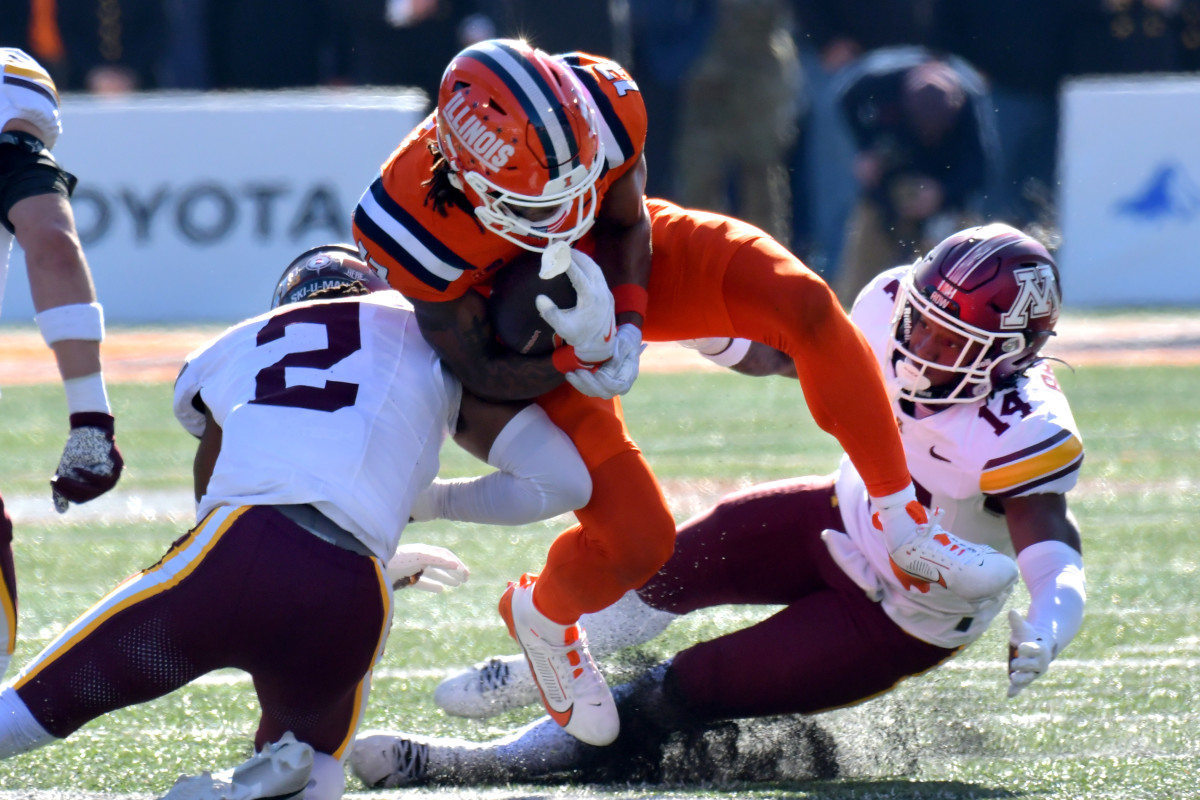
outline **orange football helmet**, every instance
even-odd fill
[[[468,47],[455,56],[446,69],[439,90],[437,109],[437,143],[451,170],[451,183],[465,193],[484,227],[526,249],[539,252],[556,241],[575,242],[592,226],[599,206],[596,185],[605,167],[604,148],[587,92],[565,64],[519,40],[487,40]]]

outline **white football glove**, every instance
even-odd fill
[[[1011,630],[1008,665],[1009,677],[1008,698],[1014,697],[1033,681],[1047,671],[1054,657],[1053,637],[1029,624],[1019,611],[1010,609],[1008,618]]]
[[[447,548],[417,543],[406,545],[400,545],[386,566],[386,572],[394,590],[411,586],[426,591],[437,593],[456,587],[467,581],[470,575],[468,566]]]
[[[577,294],[576,306],[561,310],[547,295],[538,295],[535,299],[537,310],[543,318],[567,344],[572,345],[578,360],[598,365],[612,357],[615,344],[615,302],[601,268],[593,259],[578,250],[569,249],[569,262],[565,270]],[[547,273],[547,266],[552,262],[560,262],[566,258],[560,248],[552,252],[548,250],[543,256],[542,277],[554,277]]]
[[[642,343],[640,327],[627,323],[619,326],[615,336],[614,355],[594,371],[580,369],[567,373],[565,377],[568,382],[581,393],[592,397],[609,398],[628,393],[639,373],[640,357],[646,346]]]

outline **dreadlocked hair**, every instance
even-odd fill
[[[430,142],[427,147],[434,158],[431,177],[422,183],[427,189],[425,204],[431,205],[437,213],[444,217],[448,215],[448,207],[452,206],[458,208],[474,218],[474,209],[464,193],[452,185],[451,178],[452,169],[448,161],[434,142]]]

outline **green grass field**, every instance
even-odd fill
[[[1082,480],[1071,501],[1083,529],[1089,589],[1088,617],[1079,636],[1046,676],[1014,701],[1005,699],[1004,621],[947,667],[905,683],[890,695],[817,720],[833,734],[846,764],[839,780],[723,787],[501,787],[470,795],[457,791],[364,792],[351,777],[348,788],[356,797],[855,798],[1180,798],[1200,796],[1200,713],[1200,550],[1195,544],[1200,494],[1200,368],[1086,368],[1058,371],[1088,445]],[[169,385],[117,385],[110,389],[119,418],[118,436],[129,467],[104,512],[53,517],[46,484],[63,442],[65,410],[56,386],[5,388],[0,417],[0,486],[17,522],[16,552],[21,588],[21,626],[15,665],[28,660],[68,622],[129,573],[154,561],[190,522],[191,439],[172,420]],[[625,403],[630,426],[658,473],[680,518],[735,486],[784,476],[830,471],[837,461],[837,444],[813,425],[796,384],[779,379],[752,380],[729,373],[644,374]],[[365,725],[488,739],[532,718],[536,711],[512,713],[484,724],[446,717],[433,705],[430,693],[445,670],[513,649],[493,608],[505,581],[538,566],[559,522],[508,529],[439,523],[411,527],[405,537],[451,547],[473,567],[471,582],[450,594],[401,593],[387,654],[375,682]],[[218,673],[166,698],[95,721],[67,741],[0,764],[0,800],[77,797],[89,792],[145,797],[161,795],[179,774],[232,765],[246,757],[257,705],[245,675]],[[683,619],[636,657],[658,658],[687,643],[762,615],[766,610],[738,607]],[[477,466],[453,449],[446,452],[445,473],[472,474]]]

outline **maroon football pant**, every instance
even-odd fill
[[[51,734],[62,739],[92,719],[113,710],[160,697],[215,669],[233,667],[250,673],[263,711],[254,744],[259,748],[289,731],[321,752],[340,757],[351,740],[366,701],[370,669],[383,648],[390,621],[391,588],[377,559],[351,552],[316,537],[270,507],[221,508],[175,543],[160,562],[130,577],[70,625],[26,669],[14,686],[34,717]]]
[[[17,625],[17,588],[13,550],[13,529],[10,517],[4,507],[3,499],[0,497],[0,612],[3,616],[7,635],[0,639],[0,650],[10,656],[14,653]]]
[[[672,669],[689,710],[708,720],[814,712],[855,704],[887,691],[904,678],[928,670],[950,657],[955,652],[923,642],[902,631],[833,561],[820,537],[823,529],[844,530],[833,487],[833,476],[789,479],[757,486],[725,496],[715,507],[680,526],[674,554],[660,572],[638,591],[642,599],[654,607],[679,613],[728,604],[784,605],[783,609],[759,623],[685,649],[674,657]]]

